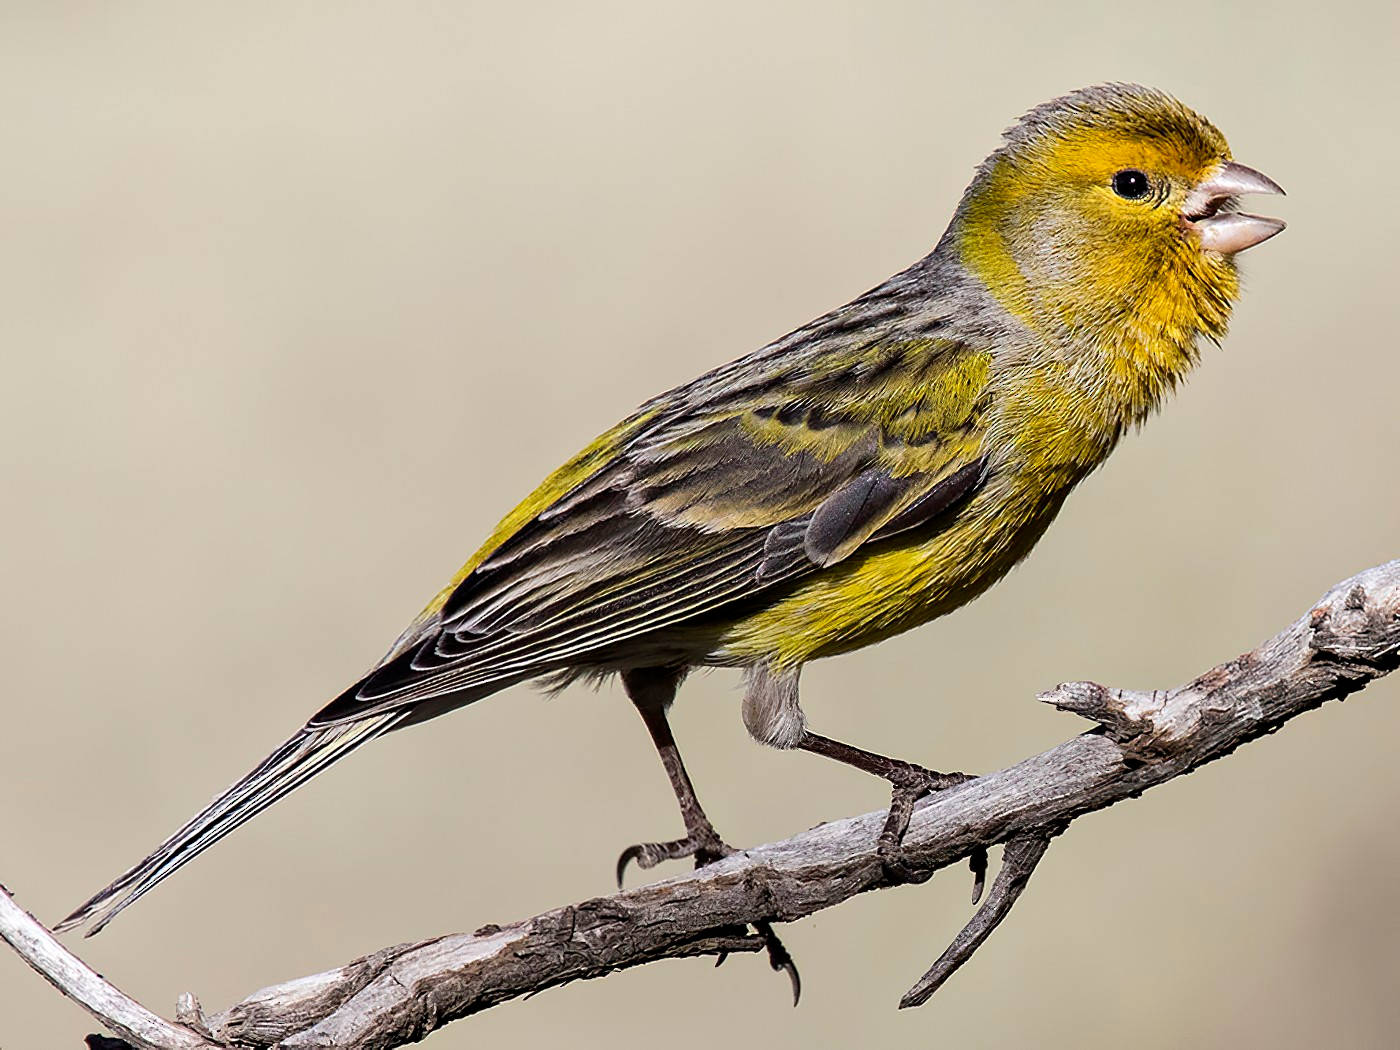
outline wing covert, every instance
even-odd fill
[[[643,407],[647,418],[611,453],[478,558],[438,607],[370,674],[317,715],[312,724],[325,724],[458,694],[482,695],[494,685],[604,659],[644,637],[654,640],[691,621],[723,615],[722,610],[840,562],[863,545],[944,514],[979,485],[987,465],[980,455],[988,358],[960,344],[930,339],[864,350],[857,368],[820,361],[795,376],[789,368],[768,383],[711,391],[698,399],[685,387]]]

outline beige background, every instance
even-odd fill
[[[1031,104],[1089,82],[1130,78],[1169,89],[1216,120],[1242,158],[1285,184],[1288,233],[1248,256],[1249,288],[1230,337],[1167,410],[1082,488],[1029,563],[969,610],[891,643],[809,669],[807,710],[821,730],[936,765],[991,770],[1058,742],[1081,726],[1033,702],[1035,691],[1072,677],[1146,687],[1174,684],[1272,634],[1338,578],[1400,554],[1397,244],[1396,5],[1119,3],[243,6],[6,4],[0,15],[0,275],[3,709],[1,878],[34,912],[52,921],[155,843],[369,664],[507,508],[545,472],[648,395],[758,345],[870,286],[929,249],[998,130]],[[964,876],[857,901],[785,931],[807,983],[800,1010],[759,960],[671,962],[511,1003],[431,1037],[429,1046],[712,1047],[732,1041],[773,1046],[1376,1047],[1393,1045],[1400,1014],[1398,678],[1303,719],[1213,768],[1077,824],[1055,847],[1010,924],[923,1010],[896,1013],[893,1004],[967,917]],[[401,940],[472,928],[606,891],[620,847],[679,830],[672,800],[636,715],[612,688],[544,702],[524,688],[361,752],[202,858],[80,950],[121,987],[167,1013],[186,988],[217,1009],[253,990]],[[764,751],[743,735],[732,673],[690,684],[674,721],[705,801],[732,843],[756,843],[883,802],[879,784],[812,757]],[[94,1024],[0,951],[0,1047],[73,1048]]]

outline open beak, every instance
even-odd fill
[[[1187,226],[1198,233],[1201,248],[1231,255],[1267,240],[1283,230],[1286,224],[1279,219],[1248,214],[1232,210],[1236,197],[1246,194],[1284,194],[1284,190],[1270,178],[1254,169],[1228,160],[1193,189],[1184,202],[1182,217]]]

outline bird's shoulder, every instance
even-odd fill
[[[630,506],[665,523],[714,531],[775,525],[812,511],[828,496],[861,474],[875,470],[892,478],[933,477],[975,454],[987,420],[992,354],[987,348],[941,335],[894,333],[869,341],[830,345],[821,352],[781,355],[703,385],[701,397],[684,390],[653,419],[620,449],[614,466],[628,490]]]

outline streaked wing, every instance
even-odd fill
[[[643,638],[664,642],[668,631],[724,611],[843,560],[872,538],[882,539],[944,513],[980,483],[987,356],[960,343],[927,338],[881,344],[788,367],[778,358],[756,382],[716,384],[710,376],[644,406],[647,424],[633,429],[616,453],[507,536],[465,576],[437,610],[379,667],[317,715],[314,726],[461,695],[463,702],[505,684],[564,668],[603,663]]]

